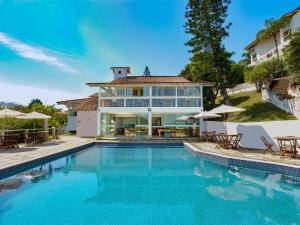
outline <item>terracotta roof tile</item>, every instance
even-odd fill
[[[182,77],[178,76],[127,76],[129,77],[114,79],[116,80],[111,81],[110,84],[132,84],[151,83],[189,83],[191,82]]]

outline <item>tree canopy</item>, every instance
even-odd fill
[[[148,66],[146,66],[143,74],[145,76],[151,76],[151,74]]]
[[[230,61],[231,53],[226,51],[223,42],[228,35],[228,30],[231,24],[232,23],[226,23],[227,13],[228,7],[231,1],[229,0],[189,0],[187,6],[185,15],[187,20],[185,26],[186,32],[192,35],[191,39],[186,43],[190,48],[190,52],[193,54],[191,60],[191,70],[194,80],[200,80],[213,81],[223,97],[226,103],[228,104],[229,98],[226,91],[231,69],[231,65]]]
[[[299,83],[300,81],[300,30],[299,30],[293,34],[291,39],[290,43],[285,50],[284,57],[286,61],[289,73],[290,72],[295,77],[295,81]]]

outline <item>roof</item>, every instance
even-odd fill
[[[72,111],[96,111],[98,107],[98,98],[96,97],[92,97],[87,99],[83,102],[77,106],[72,109]]]
[[[281,18],[287,17],[288,18],[293,16],[297,13],[300,12],[300,7],[299,7],[295,9],[294,10],[283,15]],[[245,50],[249,50],[255,46],[256,44],[260,42],[260,40],[258,39],[256,39],[253,41],[245,47]]]
[[[110,82],[104,83],[98,82],[100,83],[87,83],[87,85],[91,87],[104,86],[121,86],[138,85],[142,86],[148,84],[166,85],[167,84],[178,84],[190,86],[191,85],[203,85],[210,86],[212,85],[207,82],[201,83],[193,83],[186,79],[182,77],[178,76],[128,76],[124,78],[119,78],[114,80]]]

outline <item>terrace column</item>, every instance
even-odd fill
[[[152,137],[152,113],[151,108],[148,108],[148,137]]]
[[[101,87],[99,87],[98,100],[97,115],[97,136],[101,136],[101,113],[100,109],[101,105]]]

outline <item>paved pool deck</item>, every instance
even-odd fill
[[[38,159],[58,153],[66,151],[72,148],[78,147],[86,144],[93,143],[96,139],[88,138],[80,138],[73,136],[63,136],[56,140],[53,140],[43,144],[35,145],[30,146],[20,145],[20,148],[16,149],[10,149],[0,148],[0,170]]]
[[[188,143],[196,148],[192,149],[194,150],[209,154],[231,158],[246,160],[252,161],[256,161],[283,165],[290,166],[298,168],[300,168],[300,158],[290,159],[292,158],[288,157],[280,158],[279,154],[277,153],[273,155],[269,153],[264,153],[264,151],[263,150],[251,149],[242,149],[238,150],[226,149],[219,149],[215,148],[216,144],[212,143],[202,142],[196,142],[194,143]]]

